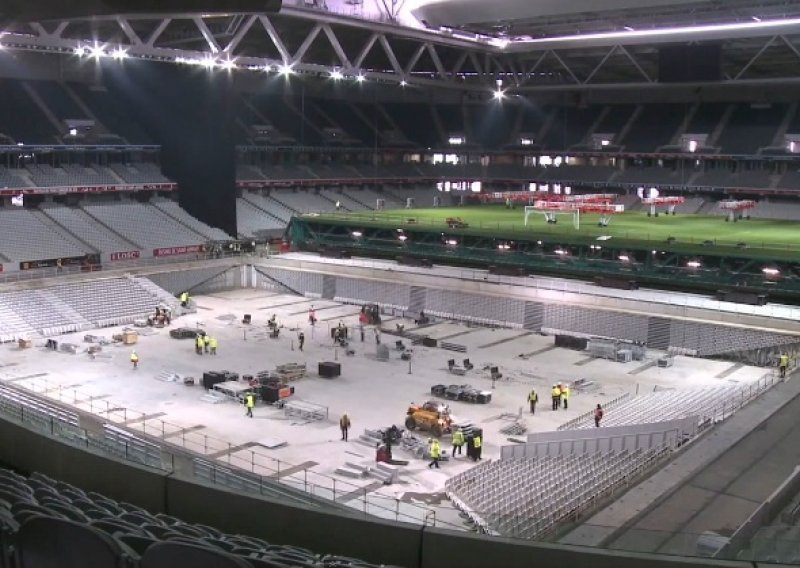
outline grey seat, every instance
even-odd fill
[[[125,544],[133,550],[141,557],[149,547],[159,542],[157,539],[149,537],[137,535],[124,534],[115,536],[114,538]]]
[[[34,517],[22,524],[17,537],[17,551],[19,562],[19,568],[85,568],[89,566],[93,568],[124,568],[135,565],[138,557],[132,550],[95,528],[69,520],[44,517]]]
[[[174,568],[178,566],[185,566],[195,568],[253,568],[253,565],[246,560],[221,551],[180,542],[169,541],[157,543],[148,548],[141,558],[140,568]]]

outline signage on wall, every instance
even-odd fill
[[[116,252],[110,253],[110,261],[128,260],[132,260],[139,259],[141,255],[139,250],[133,250],[135,251]]]
[[[161,257],[198,253],[204,251],[204,245],[189,245],[191,246],[170,247],[154,249],[153,254],[156,257]]]

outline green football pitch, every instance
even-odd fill
[[[658,217],[648,217],[645,211],[627,212],[612,216],[608,227],[598,227],[599,216],[595,214],[580,215],[580,229],[574,227],[572,215],[559,215],[557,224],[547,223],[541,213],[535,212],[529,216],[528,225],[524,226],[524,207],[509,209],[501,205],[474,206],[355,212],[319,215],[319,219],[368,227],[390,226],[400,228],[440,229],[444,232],[455,233],[462,232],[508,239],[533,239],[562,240],[564,244],[584,244],[598,240],[612,242],[616,246],[647,247],[699,253],[706,252],[733,254],[737,256],[760,256],[786,259],[800,256],[800,222],[794,221],[755,219],[726,222],[722,216],[707,216],[688,214],[668,215],[662,212]],[[455,231],[448,229],[447,218],[460,218],[469,227]],[[667,247],[668,239],[672,244]]]

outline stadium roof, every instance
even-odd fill
[[[325,0],[286,0],[279,13],[232,13],[218,15],[184,12],[93,17],[81,19],[6,23],[0,38],[0,45],[7,48],[97,57],[136,58],[227,68],[232,71],[301,73],[329,77],[334,70],[348,81],[357,78],[490,94],[499,87],[521,93],[542,90],[624,88],[659,88],[659,46],[718,43],[721,47],[722,80],[712,83],[735,86],[784,84],[800,82],[800,0],[775,1],[607,0],[600,7],[592,0],[494,0]]]

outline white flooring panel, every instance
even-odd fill
[[[321,322],[313,330],[307,325],[307,306],[330,307],[336,303],[254,290],[236,290],[195,297],[199,312],[173,320],[173,327],[198,325],[219,339],[219,356],[195,355],[192,341],[169,339],[167,328],[141,337],[135,348],[140,357],[140,369],[133,371],[129,362],[131,347],[109,346],[93,361],[85,354],[71,355],[44,350],[39,341],[32,349],[20,350],[12,345],[2,345],[0,378],[70,403],[76,400],[102,414],[110,409],[115,423],[147,415],[164,414],[143,422],[133,422],[130,426],[151,434],[179,432],[183,427],[195,430],[166,438],[172,444],[187,439],[190,447],[206,455],[268,438],[287,440],[286,448],[239,450],[235,455],[245,463],[248,455],[259,464],[281,459],[282,468],[313,461],[312,474],[323,487],[345,461],[373,464],[374,449],[354,441],[363,430],[403,423],[408,402],[429,400],[429,387],[436,383],[469,383],[480,388],[492,388],[488,374],[480,370],[483,363],[496,363],[507,378],[497,382],[491,405],[450,404],[455,417],[482,425],[485,433],[484,458],[497,458],[507,438],[498,431],[509,422],[498,417],[503,413],[515,413],[526,404],[527,393],[534,386],[543,400],[535,417],[522,413],[530,431],[550,431],[596,406],[627,392],[652,390],[656,386],[677,388],[704,385],[727,385],[755,380],[765,373],[762,368],[742,367],[723,379],[715,376],[733,367],[731,363],[680,357],[670,369],[649,368],[629,376],[641,363],[620,364],[600,359],[576,366],[587,357],[585,353],[553,348],[525,360],[517,356],[552,346],[554,338],[532,335],[487,348],[477,347],[521,334],[522,330],[477,330],[452,340],[469,346],[466,354],[415,346],[411,370],[393,349],[391,362],[376,362],[374,337],[368,332],[366,342],[354,341],[355,356],[349,357],[331,345],[328,329],[339,321]],[[231,370],[241,374],[254,373],[287,362],[306,362],[310,376],[295,383],[297,397],[330,407],[330,420],[301,425],[286,418],[281,410],[267,406],[256,406],[254,419],[245,418],[243,407],[230,401],[214,405],[201,401],[203,389],[154,379],[163,370],[201,378],[203,370]],[[374,490],[391,502],[408,494],[441,494],[446,479],[474,465],[463,458],[442,464],[441,471],[429,470],[426,463],[396,451],[398,458],[411,460],[410,466],[401,469],[401,483]],[[552,381],[572,381],[581,377],[597,382],[597,388],[592,394],[573,393],[568,411],[549,411],[547,396]],[[342,365],[342,376],[332,381],[315,376],[318,362],[337,359]],[[475,370],[460,378],[446,372],[446,360],[467,358],[475,364]],[[286,326],[277,341],[266,338],[263,328],[272,313]],[[347,410],[353,422],[349,444],[339,441],[338,417]],[[464,324],[442,323],[434,327],[450,334],[471,330]],[[304,330],[307,348],[300,354],[292,327]],[[350,483],[355,490],[367,484],[338,477],[337,492]],[[59,338],[84,346],[83,332]],[[458,520],[445,501],[440,519]],[[339,313],[339,307],[317,312],[320,319]],[[252,326],[240,324],[243,313],[253,314]],[[95,333],[109,338],[119,328],[107,328]],[[357,326],[357,315],[342,318],[347,325]],[[384,333],[383,341],[393,347],[395,338]],[[13,379],[41,373],[46,375],[17,381]],[[296,483],[303,473],[281,481]],[[415,327],[412,320],[403,321],[409,330]]]

